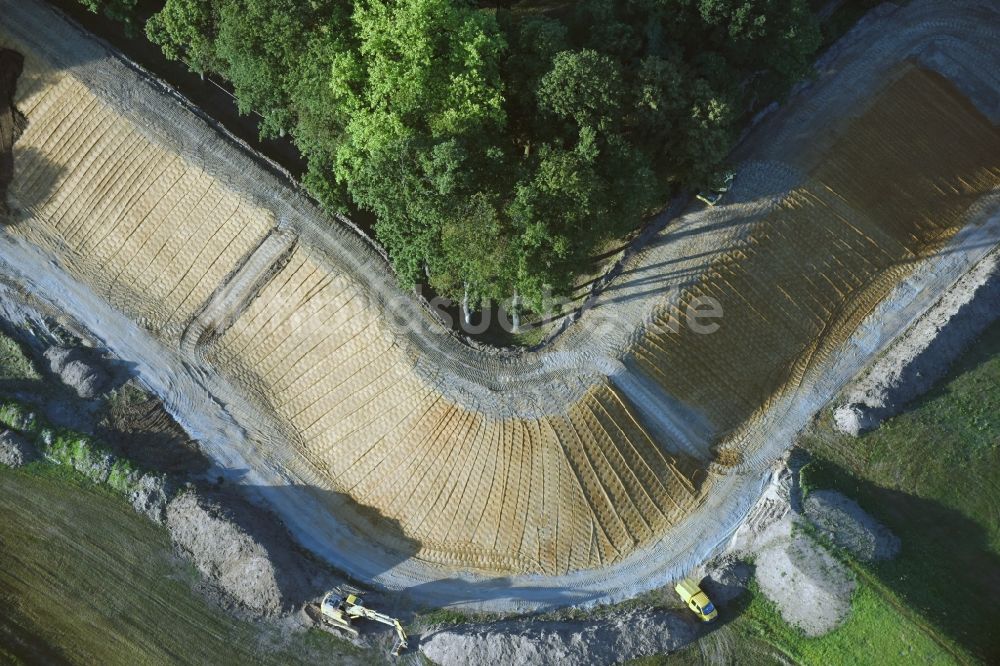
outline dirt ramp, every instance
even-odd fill
[[[65,385],[75,391],[78,396],[85,399],[95,398],[110,388],[111,378],[104,369],[94,353],[84,348],[53,346],[45,352],[44,357],[48,361],[50,369]]]

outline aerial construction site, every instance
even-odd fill
[[[419,607],[512,614],[619,603],[670,585],[767,530],[789,451],[807,426],[894,353],[908,363],[922,351],[911,333],[948,297],[965,304],[994,273],[1000,248],[1000,10],[990,0],[917,1],[875,8],[818,59],[813,73],[776,108],[755,118],[730,158],[736,176],[718,204],[687,203],[654,219],[605,281],[539,346],[511,351],[475,345],[443,325],[426,301],[398,284],[382,250],[345,219],[330,219],[280,168],[254,151],[165,83],[39,1],[0,0],[0,46],[23,56],[8,127],[0,123],[8,214],[0,238],[6,316],[58,320],[127,367],[208,459],[203,477],[239,491],[248,504],[269,511],[308,557],[334,577]],[[443,663],[462,663],[453,646],[426,655]],[[892,392],[899,376],[880,379]]]

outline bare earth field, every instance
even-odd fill
[[[80,323],[135,369],[210,456],[222,477],[244,484],[276,511],[302,543],[346,572],[428,602],[507,610],[620,599],[665,583],[708,555],[742,520],[773,463],[817,410],[999,241],[1000,152],[998,67],[997,8],[987,1],[915,2],[868,17],[820,65],[816,79],[755,130],[740,149],[741,166],[726,206],[693,209],[671,221],[566,332],[542,351],[511,356],[475,351],[449,334],[410,296],[399,291],[383,258],[346,226],[326,219],[272,170],[150,78],[36,3],[1,0],[0,42],[26,58],[15,101],[29,125],[15,144],[10,217],[0,244],[6,274]],[[698,335],[683,323],[688,307],[707,296],[723,306],[717,332]]]

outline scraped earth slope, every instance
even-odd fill
[[[785,153],[742,167],[728,207],[686,215],[667,230],[581,322],[546,351],[509,358],[474,352],[449,336],[389,280],[384,260],[344,228],[336,227],[248,156],[134,72],[88,46],[96,61],[72,62],[79,35],[39,42],[14,27],[0,26],[0,42],[25,53],[25,73],[16,102],[30,122],[17,144],[10,198],[18,212],[8,230],[58,258],[63,267],[197,366],[220,370],[285,436],[255,445],[266,458],[288,449],[303,466],[287,474],[352,498],[363,510],[340,506],[341,517],[390,549],[416,544],[414,555],[426,563],[492,572],[566,572],[625,562],[642,547],[656,542],[669,548],[673,531],[703,507],[720,505],[713,493],[726,475],[757,469],[786,444],[773,431],[823,373],[828,373],[863,321],[926,259],[933,259],[964,225],[978,226],[996,204],[990,195],[1000,182],[1000,133],[947,79],[909,63],[912,47],[893,50],[879,80],[852,108],[853,118],[784,138]],[[697,296],[714,296],[726,311],[718,332],[704,336],[671,324]],[[978,14],[996,17],[984,2],[967,2],[969,21],[953,29],[994,58],[996,45]],[[397,522],[402,534],[378,529],[384,518]],[[939,11],[926,1],[906,10],[915,13]],[[628,275],[647,273],[656,287]],[[805,144],[823,146],[820,160]],[[858,353],[858,364],[877,350]]]
[[[640,368],[662,385],[668,393],[712,418],[717,431],[735,433],[723,440],[728,461],[756,451],[754,427],[775,396],[794,391],[813,367],[820,366],[848,339],[871,309],[921,260],[938,251],[964,223],[969,207],[1000,184],[1000,133],[939,75],[907,65],[861,116],[846,127],[817,167],[731,249],[709,265],[697,284],[684,291],[679,303],[663,312],[633,352]],[[680,318],[687,300],[712,296],[725,306],[725,320],[714,335],[699,335],[688,328],[666,325]]]

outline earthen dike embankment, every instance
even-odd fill
[[[564,333],[542,351],[511,356],[476,351],[457,340],[395,285],[383,257],[346,225],[333,225],[281,177],[167,89],[37,3],[4,0],[0,42],[26,54],[17,102],[30,124],[16,145],[11,200],[17,212],[0,244],[7,272],[88,328],[136,369],[215,459],[222,474],[254,487],[305,545],[356,577],[410,593],[425,603],[456,603],[506,610],[624,598],[681,574],[726,539],[754,502],[769,467],[813,414],[997,243],[999,81],[997,11],[990,2],[918,3],[876,10],[817,65],[817,78],[757,127],[738,152],[739,176],[724,206],[691,210],[670,221]],[[724,308],[717,332],[705,336],[677,323],[693,302],[710,297]]]

